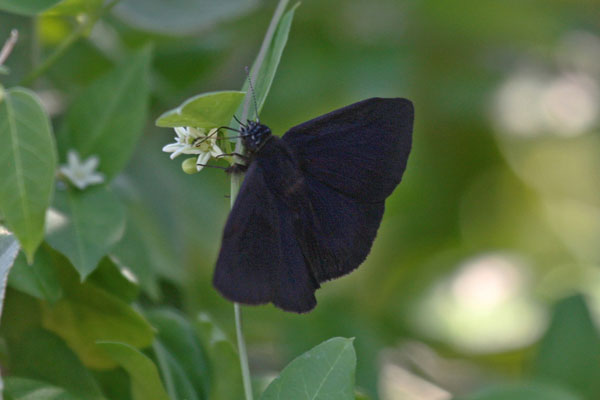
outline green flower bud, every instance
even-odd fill
[[[197,168],[197,158],[195,157],[193,158],[188,158],[182,162],[181,166],[183,171],[188,174],[194,174],[199,172]]]

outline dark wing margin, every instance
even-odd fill
[[[365,202],[382,202],[400,182],[405,169],[411,147],[414,112],[412,102],[402,98],[371,98],[331,112],[292,128],[282,137],[292,148],[300,161],[303,171],[324,184],[352,198]]]
[[[313,293],[319,286],[312,274],[307,267],[299,244],[294,234],[292,215],[288,208],[277,199],[266,184],[264,175],[257,163],[252,163],[247,173],[225,227],[220,252],[212,283],[223,296],[232,301],[247,304],[261,304],[271,302],[278,307],[291,312],[308,312],[317,304]]]

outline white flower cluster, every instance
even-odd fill
[[[163,147],[162,151],[172,153],[169,158],[173,159],[181,154],[191,154],[198,155],[196,166],[197,171],[200,171],[212,157],[217,158],[225,153],[216,145],[218,129],[214,128],[207,132],[203,129],[188,127],[176,127],[174,129],[177,135],[175,138],[175,143],[170,143]]]

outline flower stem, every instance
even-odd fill
[[[74,43],[89,32],[89,31],[101,17],[113,8],[120,0],[113,0],[97,12],[91,15],[66,37],[46,59],[23,79],[20,83],[20,85],[25,86],[29,85],[35,81],[39,76],[43,74],[59,59],[69,50]]]

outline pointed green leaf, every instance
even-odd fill
[[[106,75],[97,80],[91,85],[74,101],[67,114],[65,125],[61,131],[60,150],[63,157],[71,147],[78,152],[83,159],[96,154],[100,159],[99,170],[105,173],[109,179],[122,170],[130,158],[143,129],[149,101],[149,68],[152,55],[148,47],[129,58]]]
[[[170,36],[177,35],[190,35],[212,27],[220,21],[237,17],[247,12],[259,2],[255,0],[171,0],[167,1],[161,0],[121,0],[114,12],[118,16],[133,27],[146,31],[154,32]]]
[[[11,359],[9,364],[11,373],[17,376],[26,376],[34,379],[38,379],[65,389],[74,394],[80,399],[96,400],[102,398],[99,387],[87,369],[83,366],[78,358],[61,339],[50,332],[40,328],[35,328],[26,332],[20,337],[18,343],[9,343]]]
[[[178,313],[170,310],[156,310],[146,314],[153,327],[158,331],[153,347],[160,370],[168,392],[172,399],[198,400],[207,398],[209,383],[208,367],[205,353],[202,345],[194,330],[185,318]]]
[[[197,331],[202,341],[204,349],[207,349],[211,374],[210,389],[209,398],[215,400],[241,399],[245,397],[242,383],[239,357],[235,348],[222,331],[211,319],[207,314],[200,314],[197,321]]]
[[[275,76],[284,49],[287,42],[295,10],[301,3],[297,3],[288,11],[282,16],[277,25],[277,27],[263,59],[257,58],[254,63],[250,72],[253,82],[258,110],[259,115],[264,104]],[[242,91],[249,92],[249,83],[245,82]],[[253,104],[250,104],[249,115],[253,115],[255,112]],[[242,115],[243,104],[238,110],[238,115]]]
[[[62,0],[0,0],[0,10],[1,10],[17,14],[32,16],[38,14],[47,9],[60,2]]]
[[[19,246],[17,241],[13,235],[1,226],[0,227],[0,316],[2,315],[2,311],[4,300],[7,279],[10,271],[13,266],[15,258],[19,250]]]
[[[170,400],[165,390],[156,367],[152,360],[136,349],[126,344],[115,342],[103,341],[97,343],[97,346],[107,353],[111,358],[121,366],[130,374],[131,380],[131,388],[133,400]]]
[[[168,239],[158,225],[155,213],[142,201],[138,199],[134,201],[130,199],[127,203],[126,220],[127,218],[126,228],[123,238],[111,251],[120,264],[129,269],[135,276],[141,288],[154,300],[158,300],[160,296],[158,281],[161,276],[173,282],[183,282],[181,266],[176,264],[172,249],[168,244]]]
[[[569,297],[559,302],[555,307],[551,323],[541,342],[538,356],[535,363],[534,372],[538,378],[557,384],[561,384],[586,398],[600,398],[600,336],[595,326],[584,298],[579,295]]]
[[[17,400],[78,400],[79,398],[62,388],[40,381],[26,378],[12,377],[8,376],[5,381],[5,387],[4,394],[8,394],[12,399]]]
[[[53,305],[43,303],[42,311],[43,325],[63,338],[87,366],[100,369],[114,367],[114,362],[94,344],[100,340],[119,341],[140,348],[150,347],[154,335],[152,327],[141,315],[130,306],[118,298],[88,283],[79,284],[75,281],[63,288],[65,296]]]
[[[74,16],[82,14],[82,13],[89,14],[93,13],[101,7],[103,3],[103,0],[62,0],[57,4],[44,12],[44,16],[48,15],[51,16],[66,15],[70,15]]]
[[[238,91],[222,91],[216,92],[206,93],[195,96],[183,102],[180,106],[161,115],[156,121],[156,125],[160,127],[175,127],[188,126],[208,129],[223,126],[227,126],[232,117],[244,98],[245,93]]]
[[[280,376],[271,383],[262,395],[261,400],[305,400],[354,399],[354,379],[356,364],[356,357],[353,345],[353,339],[337,338],[332,338],[310,350],[294,360],[281,372]]]
[[[125,215],[123,206],[117,196],[105,186],[92,186],[83,191],[73,188],[62,190],[56,192],[53,206],[48,214],[47,231],[47,241],[55,249],[67,256],[79,273],[82,279],[88,276],[97,266],[100,259],[106,255],[115,243],[121,239],[125,228]]]
[[[34,93],[21,87],[6,91],[0,97],[0,213],[5,217],[7,228],[15,234],[30,261],[32,261],[34,252],[43,239],[44,225],[44,215],[49,204],[53,188],[56,165],[56,153],[54,140],[48,117]]]
[[[32,265],[28,265],[22,253],[17,257],[15,264],[9,276],[8,285],[11,287],[36,298],[54,303],[62,296],[62,289],[53,265],[54,260],[51,253],[53,251],[46,245],[42,245],[36,254],[36,257]]]
[[[97,269],[88,277],[88,281],[96,286],[101,288],[128,303],[132,302],[139,295],[139,285],[133,280],[134,278],[128,270],[117,263],[117,261],[110,257],[104,257],[99,264]]]

